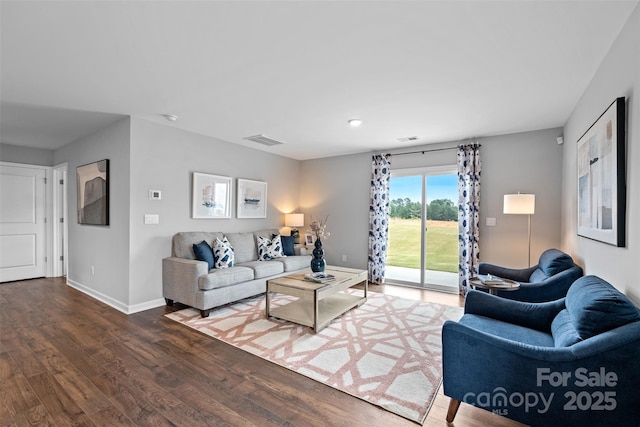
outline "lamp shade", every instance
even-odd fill
[[[535,210],[535,194],[517,194],[510,194],[504,195],[503,214],[534,214]]]
[[[288,213],[290,214],[285,214],[285,226],[290,227],[294,227],[303,226],[304,224],[304,214],[298,213]]]

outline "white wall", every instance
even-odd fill
[[[562,175],[562,147],[557,144],[556,139],[562,132],[561,128],[482,138],[477,141],[481,144],[482,177],[481,182],[481,259],[503,265],[519,268],[526,266],[527,258],[527,216],[502,215],[503,195],[519,191],[536,193],[536,214],[532,216],[532,263],[536,262],[541,252],[548,248],[560,246]],[[331,264],[367,268],[370,176],[371,172],[371,154],[352,155],[303,161],[301,167],[301,187],[300,208],[303,213],[321,217],[329,215],[328,227],[332,235],[324,244],[327,262]],[[392,156],[392,170],[432,166],[456,165],[456,149],[403,156]],[[422,146],[394,152],[429,150],[436,148],[456,147],[458,143]],[[487,216],[497,218],[497,227],[485,227],[485,221]],[[347,255],[347,262],[342,262],[342,255]],[[309,223],[308,215],[305,219]]]
[[[328,215],[327,229],[332,235],[322,243],[325,251],[325,258],[330,265],[347,266],[366,269],[368,256],[368,237],[371,161],[371,154],[356,154],[351,155],[317,159],[301,162],[300,183],[300,212],[305,213],[305,227],[300,229],[301,234],[308,233],[308,226],[312,219],[323,219]],[[342,255],[346,255],[348,261],[342,262]]]
[[[87,293],[124,311],[129,302],[129,225],[130,137],[130,120],[127,118],[103,129],[92,135],[64,146],[54,152],[54,164],[68,163],[67,191],[68,195],[68,282]],[[110,226],[81,225],[77,224],[77,192],[76,167],[103,159],[109,159],[110,199]],[[95,275],[91,275],[91,266],[94,266]]]
[[[254,231],[267,228],[281,228],[284,224],[284,213],[292,212],[298,207],[299,187],[298,181],[299,167],[298,161],[193,133],[139,119],[131,118],[131,130],[130,233],[130,252],[129,301],[134,310],[143,309],[145,305],[162,298],[161,259],[170,255],[172,235],[180,231]],[[235,217],[237,178],[265,181],[268,185],[267,203],[268,201],[267,219],[191,219],[192,181],[192,172],[198,172],[233,177],[232,211]],[[160,225],[144,225],[144,214],[159,214]],[[149,190],[160,190],[163,198],[159,201],[149,200],[148,195]]]
[[[481,260],[515,268],[527,267],[527,215],[503,215],[503,195],[519,192],[535,194],[535,214],[531,216],[531,264],[535,265],[541,253],[548,248],[561,248],[562,167],[563,147],[557,144],[556,138],[562,135],[562,128],[551,129],[483,138],[480,140],[482,168],[481,182],[480,255]],[[486,227],[486,217],[494,217],[497,221],[497,227]]]
[[[564,147],[563,178],[562,244],[564,248],[574,254],[585,267],[585,273],[598,275],[611,283],[636,301],[640,301],[640,285],[637,268],[640,263],[640,180],[640,117],[639,111],[640,99],[640,6],[637,6],[581,98],[564,127],[565,142]],[[576,180],[576,142],[591,125],[617,97],[627,97],[627,174],[626,247],[619,248],[577,236],[576,219],[577,189]]]
[[[136,118],[126,118],[88,137],[67,145],[53,153],[55,164],[68,162],[68,204],[71,218],[69,222],[69,263],[68,280],[71,285],[125,312],[134,312],[163,304],[162,289],[161,259],[170,255],[172,235],[180,231],[216,231],[237,232],[283,227],[285,213],[298,209],[299,191],[299,162],[294,160]],[[234,177],[233,212],[235,217],[235,190],[237,177],[268,182],[267,219],[191,219],[192,172],[201,172]],[[110,160],[110,225],[105,227],[78,225],[74,217],[77,204],[75,167],[106,158]],[[144,214],[157,214],[161,217],[159,225],[144,225]],[[148,200],[148,190],[159,190],[163,193],[160,201]],[[95,275],[91,275],[91,266],[95,266]]]
[[[11,145],[11,144],[0,143],[0,161],[4,161],[8,162],[46,166],[53,166],[53,150],[29,147]]]

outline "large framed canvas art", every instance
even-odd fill
[[[625,245],[626,197],[625,121],[625,98],[621,97],[614,101],[577,142],[577,196],[577,235],[621,247]]]
[[[77,216],[78,224],[89,225],[109,225],[109,159],[103,160],[76,167],[77,195]]]

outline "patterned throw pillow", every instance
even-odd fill
[[[261,236],[257,236],[258,244],[258,259],[261,261],[265,261],[270,260],[276,258],[285,257],[284,256],[281,240],[279,235],[270,240],[267,238]]]
[[[221,240],[217,237],[214,245],[213,250],[215,261],[215,268],[221,269],[226,268],[233,267],[234,263],[234,252],[233,248],[228,240],[226,236]]]

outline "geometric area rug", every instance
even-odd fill
[[[423,423],[430,409],[442,380],[441,355],[441,329],[445,320],[459,320],[463,312],[462,308],[405,299],[369,291],[366,303],[346,313],[316,334],[311,328],[274,318],[265,318],[265,295],[250,298],[212,310],[208,318],[201,318],[199,311],[190,308],[167,314],[167,317],[210,336],[401,416],[419,424]],[[274,307],[294,299],[281,294],[274,294],[272,301]]]

